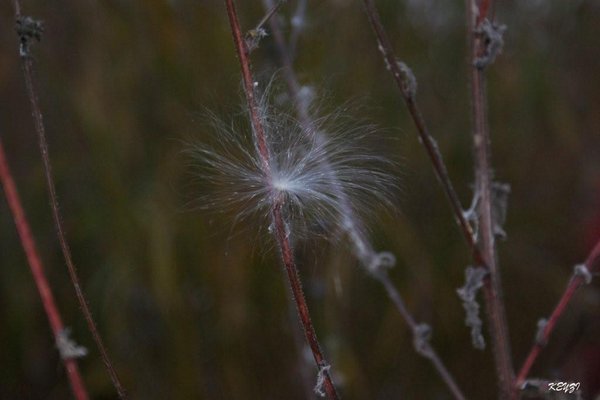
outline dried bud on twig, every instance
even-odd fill
[[[416,96],[417,88],[417,81],[415,76],[411,69],[403,62],[397,60],[397,64],[400,70],[403,74],[402,83],[402,89],[405,96],[412,99]]]
[[[504,43],[503,35],[507,28],[506,25],[498,25],[489,21],[487,18],[480,25],[478,29],[475,31],[475,35],[479,35],[483,38],[485,47],[483,53],[475,59],[473,64],[477,69],[482,69],[494,62],[497,56],[501,54]]]
[[[592,275],[591,273],[585,264],[579,264],[574,267],[574,276],[578,276],[582,277],[585,283],[586,284],[590,284],[592,280]]]
[[[317,376],[317,381],[315,386],[313,390],[319,397],[325,397],[326,393],[324,392],[323,387],[325,382],[325,378],[326,372],[327,374],[331,367],[330,365],[325,365],[320,367]]]
[[[537,329],[535,337],[535,342],[541,346],[545,346],[547,341],[544,334],[548,321],[546,318],[542,318],[538,320],[537,325]]]
[[[471,328],[471,333],[473,346],[478,349],[485,349],[485,341],[482,332],[482,321],[479,316],[479,305],[475,299],[477,292],[483,285],[484,278],[488,273],[484,268],[478,267],[468,267],[465,272],[465,285],[457,290],[458,295],[462,299],[466,314],[465,325]]]
[[[20,47],[19,51],[21,57],[29,57],[29,52],[30,46],[32,39],[37,41],[41,41],[41,36],[44,30],[42,22],[31,17],[27,16],[19,16],[16,21],[16,25],[15,29],[20,39]]]
[[[493,218],[493,234],[502,239],[506,239],[507,234],[504,229],[508,208],[508,198],[511,190],[510,185],[498,182],[492,182],[492,204],[493,210],[492,214]]]
[[[245,36],[245,40],[249,53],[259,47],[260,40],[268,36],[266,30],[262,28],[256,28],[258,29],[253,29],[247,32]]]
[[[78,345],[74,340],[70,338],[71,330],[70,328],[64,328],[59,334],[56,341],[56,346],[62,359],[82,358],[88,354],[88,350],[83,346]]]
[[[413,333],[414,335],[413,342],[416,352],[426,357],[431,357],[431,348],[429,342],[432,336],[432,328],[427,324],[423,323],[416,326]]]

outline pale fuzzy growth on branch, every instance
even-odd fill
[[[64,328],[57,337],[56,342],[56,346],[60,354],[62,359],[80,358],[85,357],[88,353],[88,349],[78,344],[70,337],[71,333],[71,328]]]
[[[229,123],[211,113],[205,113],[205,119],[211,129],[208,141],[191,142],[187,151],[191,158],[195,178],[201,186],[201,193],[194,203],[201,209],[230,215],[236,222],[255,217],[268,221],[275,202],[283,200],[288,228],[294,240],[308,236],[321,235],[334,240],[346,229],[348,206],[361,221],[371,221],[381,207],[391,209],[398,190],[396,174],[397,163],[380,154],[383,146],[374,146],[383,138],[373,126],[361,124],[339,111],[315,120],[310,132],[287,113],[268,104],[268,97],[264,95],[260,107],[261,119],[265,129],[270,157],[270,174],[265,174],[249,124],[243,115],[233,114]]]
[[[544,334],[546,328],[548,324],[548,320],[546,318],[542,318],[538,320],[537,325],[537,329],[535,337],[535,342],[541,346],[545,346],[547,341]]]
[[[476,295],[478,291],[484,285],[483,281],[488,272],[484,269],[480,267],[468,267],[465,272],[465,285],[457,290],[458,295],[462,299],[466,314],[465,323],[471,330],[472,344],[477,349],[483,350],[485,347],[485,341],[482,332],[482,321],[479,316],[479,311],[480,307],[476,300]]]
[[[316,385],[315,386],[313,390],[318,397],[325,397],[326,395],[325,390],[324,392],[325,374],[330,370],[331,366],[329,365],[325,365],[320,367],[318,372]]]

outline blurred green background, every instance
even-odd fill
[[[32,0],[23,2],[23,12],[45,22],[42,42],[33,46],[35,69],[62,213],[73,255],[96,318],[126,388],[133,399],[310,399],[317,372],[296,342],[298,324],[288,305],[284,274],[273,246],[252,227],[230,233],[229,218],[213,219],[186,206],[193,186],[182,141],[212,134],[195,115],[203,109],[239,108],[240,74],[222,1],[161,0],[129,1]],[[600,234],[600,23],[600,3],[596,1],[498,1],[497,20],[508,25],[504,53],[487,73],[495,178],[512,186],[506,229],[509,239],[498,244],[515,368],[519,368],[532,342],[538,318],[548,315],[562,292],[575,263],[582,262]],[[402,160],[402,193],[395,215],[382,214],[383,222],[370,227],[376,248],[395,252],[399,263],[390,273],[417,320],[433,325],[433,344],[470,399],[494,399],[497,384],[491,352],[473,350],[456,288],[462,286],[469,255],[399,95],[381,59],[360,1],[309,2],[294,64],[302,84],[310,85],[329,108],[351,100],[361,105],[356,117],[371,120],[398,140],[391,152]],[[344,399],[450,399],[449,393],[429,363],[413,351],[411,334],[377,283],[360,270],[345,241],[332,245],[312,239],[299,253],[300,269],[316,327]],[[419,82],[418,100],[445,157],[463,204],[469,205],[473,178],[463,2],[442,0],[378,1],[382,17],[397,52],[414,71]],[[18,187],[63,316],[75,339],[91,351],[79,364],[93,399],[117,398],[77,306],[54,233],[32,119],[20,69],[12,6],[5,1],[0,8],[0,131]],[[0,205],[0,399],[69,399],[69,387],[7,206],[3,196]],[[583,383],[588,399],[600,392],[600,291],[597,283],[579,291],[532,372],[532,376]],[[279,68],[271,36],[252,55],[254,70],[263,83]],[[261,2],[238,2],[243,29],[253,28],[263,15]],[[280,12],[286,35],[297,3],[291,0]]]

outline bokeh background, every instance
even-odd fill
[[[272,245],[255,226],[230,230],[231,218],[214,218],[187,206],[194,187],[185,155],[185,140],[204,140],[210,134],[197,114],[204,109],[238,109],[241,99],[239,70],[222,1],[161,0],[125,1],[24,0],[23,12],[45,21],[45,34],[33,50],[39,95],[46,123],[60,204],[76,264],[101,331],[125,385],[134,399],[308,399],[317,373],[297,342],[297,322],[289,307],[283,271]],[[575,264],[582,261],[600,235],[600,23],[600,3],[596,1],[498,1],[497,19],[508,25],[504,53],[488,72],[489,107],[495,178],[512,186],[506,227],[508,238],[498,246],[515,368],[520,366],[532,342],[538,318],[549,314],[563,290]],[[382,213],[379,223],[370,226],[376,248],[395,252],[398,262],[390,274],[417,319],[433,325],[433,343],[470,399],[494,399],[496,381],[491,352],[472,349],[456,287],[461,286],[469,255],[394,85],[381,59],[360,1],[309,1],[294,61],[301,83],[311,87],[327,108],[350,100],[359,105],[355,117],[373,122],[396,141],[389,153],[401,160],[401,193],[394,213]],[[450,399],[449,393],[428,362],[413,351],[411,334],[379,286],[359,268],[346,243],[313,239],[299,251],[300,269],[316,326],[344,399]],[[442,0],[378,1],[393,46],[419,78],[418,98],[465,207],[470,201],[473,178],[463,2]],[[91,350],[79,363],[93,399],[117,398],[77,307],[54,232],[32,118],[20,69],[11,1],[0,5],[0,134],[61,311],[76,340]],[[0,399],[69,399],[69,387],[7,206],[3,196],[0,205]],[[579,291],[532,372],[532,376],[583,383],[588,400],[600,391],[600,287],[596,283]],[[268,82],[279,67],[271,37],[266,37],[251,58],[260,83]],[[243,29],[253,28],[263,15],[261,2],[238,2]],[[280,11],[286,35],[298,2],[290,0]]]

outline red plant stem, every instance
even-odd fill
[[[476,20],[476,25],[474,26],[477,26],[486,19],[488,15],[493,2],[492,0],[479,0],[479,4],[478,9],[479,11]]]
[[[64,326],[50,286],[44,272],[43,266],[23,208],[7,161],[2,143],[0,140],[0,178],[18,233],[22,245],[36,285],[56,343],[58,343],[60,335],[64,332]],[[89,398],[75,358],[61,358],[66,370],[74,398],[78,400],[85,400]]]
[[[254,91],[254,81],[250,67],[250,63],[248,57],[249,52],[246,44],[243,38],[236,11],[232,0],[226,0],[227,11],[238,56],[243,80],[245,96],[248,104],[254,136],[257,142],[259,156],[261,160],[263,171],[267,176],[271,176],[270,157],[263,125],[262,126]]]
[[[323,356],[314,327],[311,320],[307,303],[302,288],[283,214],[281,199],[275,198],[272,214],[275,230],[275,235],[281,254],[306,339],[310,347],[319,370],[324,378],[323,385],[328,398],[334,400],[339,398],[329,372],[328,364]],[[250,62],[248,56],[248,49],[242,35],[237,14],[233,0],[225,0],[233,37],[240,64],[244,86],[244,90],[248,106],[255,139],[257,144],[257,148],[265,176],[269,179],[271,175],[270,157],[265,134],[254,92],[254,82],[250,68]]]
[[[76,270],[66,236],[58,206],[57,195],[51,168],[43,118],[34,86],[32,58],[26,53],[21,58],[27,93],[32,109],[32,113],[38,138],[42,161],[43,161],[45,177],[49,193],[51,208],[57,235],[73,287],[82,312],[95,342],[100,352],[101,357],[115,389],[122,400],[127,398],[125,391],[122,386],[98,330],[90,310]],[[21,9],[19,0],[14,0],[16,20],[21,17]]]
[[[496,368],[498,375],[501,399],[513,398],[516,394],[514,390],[514,378],[507,324],[502,295],[502,288],[499,269],[497,265],[497,258],[494,233],[494,222],[492,212],[490,137],[486,113],[487,101],[485,89],[485,80],[483,68],[477,68],[474,64],[475,60],[484,52],[486,45],[483,38],[475,33],[478,26],[473,11],[474,0],[466,0],[466,6],[468,41],[470,52],[469,64],[471,86],[473,130],[475,161],[476,192],[479,197],[478,212],[481,249],[489,274],[485,280],[483,289],[486,306],[486,314],[488,318]],[[478,15],[486,16],[487,9],[479,12]]]
[[[273,216],[275,224],[275,233],[292,290],[293,295],[305,334],[306,339],[309,345],[318,368],[322,369],[329,366],[322,353],[318,339],[311,320],[307,303],[302,290],[301,282],[293,255],[293,250],[290,243],[282,212],[282,202],[277,202],[273,210]],[[338,399],[338,395],[332,380],[328,368],[322,371],[325,375],[324,388],[329,399]]]
[[[279,25],[278,18],[271,17],[268,22],[270,26],[272,35],[281,57],[282,71],[285,80],[288,86],[288,91],[296,107],[299,121],[304,129],[309,129],[312,125],[305,102],[300,101],[299,95],[300,85],[293,70],[289,52],[286,51],[285,39]],[[312,377],[310,376],[309,363],[303,355],[304,344],[303,333],[299,330],[293,330],[294,336],[298,351],[298,367],[303,383],[306,398],[310,399],[314,397],[312,382]],[[264,0],[265,11],[271,10],[275,6],[272,0]],[[290,313],[293,314],[292,307],[297,308],[292,296],[290,307]],[[297,316],[291,315],[295,318]]]
[[[274,40],[276,46],[278,50],[284,78],[287,84],[289,92],[297,111],[298,117],[302,125],[305,129],[312,130],[313,123],[308,112],[307,103],[301,99],[300,92],[300,85],[292,64],[292,55],[287,46],[277,18],[271,18],[269,22]],[[377,273],[369,274],[379,281],[384,287],[388,296],[412,332],[416,332],[418,324],[414,318],[410,313],[399,291],[394,285],[386,271],[382,269]],[[466,399],[454,379],[430,343],[427,341],[423,343],[423,355],[431,361],[434,367],[453,395],[455,399],[460,400]],[[269,9],[273,6],[271,0],[264,0],[265,8]],[[348,211],[352,212],[351,208],[348,207]]]
[[[516,381],[516,389],[519,389],[526,379],[532,366],[545,345],[548,341],[559,319],[566,309],[574,294],[584,283],[584,277],[580,275],[574,274],[571,279],[558,303],[553,311],[546,324],[542,333],[542,337],[534,343],[518,374]],[[591,274],[597,273],[600,268],[600,239],[588,256],[585,262],[585,266]]]

